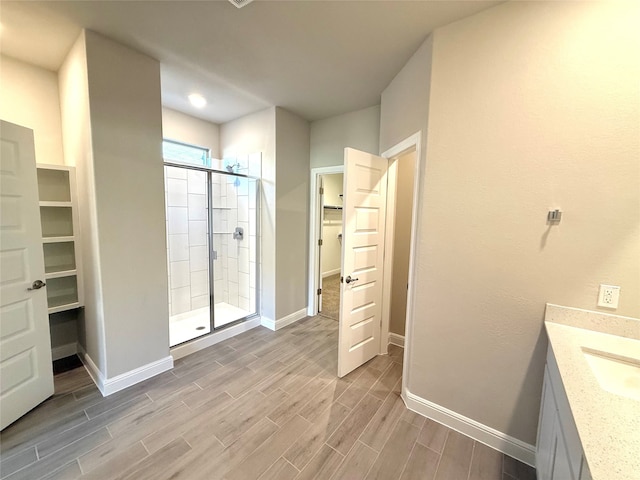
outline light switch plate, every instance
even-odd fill
[[[597,305],[600,307],[615,309],[619,308],[618,307],[620,291],[620,287],[618,286],[607,285],[601,284],[598,297],[598,301]]]

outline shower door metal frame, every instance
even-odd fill
[[[258,178],[243,174],[223,171],[204,166],[192,165],[183,163],[164,160],[164,166],[173,167],[205,172],[207,175],[207,205],[208,213],[207,218],[208,226],[207,230],[208,244],[209,293],[210,309],[210,333],[198,336],[181,344],[174,345],[172,348],[235,325],[255,317],[259,315],[258,308],[260,304],[259,272],[260,268],[260,249],[258,248],[260,235],[260,204],[259,200],[260,190],[260,182]],[[254,180],[256,183],[256,232],[255,239],[256,268],[255,277],[256,275],[254,313],[216,328],[215,325],[215,290],[213,235],[213,206],[212,183],[212,174],[217,174],[239,178],[244,178],[249,181]]]

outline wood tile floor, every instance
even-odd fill
[[[326,277],[322,281],[322,308],[320,315],[330,318],[336,321],[339,321],[340,298],[340,273]]]
[[[535,480],[534,470],[469,438],[407,410],[399,396],[402,367],[402,350],[392,347],[389,356],[379,356],[341,380],[335,377],[337,357],[337,322],[326,318],[313,316],[275,333],[261,327],[177,361],[173,370],[103,399],[82,367],[55,377],[56,395],[2,432],[0,473],[3,479],[209,479],[266,480],[319,479]]]

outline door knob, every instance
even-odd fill
[[[45,286],[46,286],[46,283],[41,280],[37,280],[33,282],[32,286],[27,289],[27,290],[31,291],[32,290],[36,290],[40,289]]]
[[[351,276],[347,276],[345,280],[346,283],[349,284],[355,282],[359,280],[358,278],[352,278]]]

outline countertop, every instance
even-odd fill
[[[582,347],[605,351],[636,358],[640,357],[640,320],[632,318],[606,314],[548,304],[545,319],[545,326],[576,425],[583,449],[593,480],[640,480],[640,401],[608,392],[602,388],[587,362]]]

